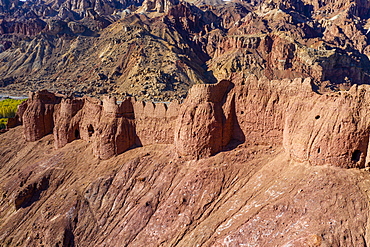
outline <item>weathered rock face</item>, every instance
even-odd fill
[[[236,105],[237,128],[234,127],[234,139],[244,140],[253,143],[267,143],[271,145],[283,145],[286,151],[297,161],[301,162],[308,161],[314,165],[323,165],[327,164],[347,168],[368,166],[368,155],[369,139],[368,135],[369,121],[367,120],[369,87],[365,85],[354,86],[348,91],[320,95],[312,91],[311,85],[312,81],[308,79],[304,80],[300,79],[280,81],[257,80],[256,78],[249,78],[242,86],[237,84],[231,93],[235,93]]]
[[[178,115],[179,105],[177,101],[169,103],[160,103],[144,102],[138,101],[134,103],[135,127],[136,125],[137,145],[147,145],[157,143],[168,144],[172,144],[174,140],[174,133],[175,123]]]
[[[0,242],[10,246],[30,246],[42,244],[46,246],[115,246],[119,245],[136,246],[189,246],[189,244],[203,246],[218,246],[252,244],[259,246],[282,246],[286,245],[307,246],[363,246],[370,242],[368,233],[370,176],[367,171],[355,169],[344,169],[328,166],[310,166],[308,162],[300,163],[290,159],[283,149],[266,145],[240,145],[233,150],[222,152],[211,157],[198,160],[188,160],[174,155],[173,144],[150,145],[134,149],[105,161],[92,158],[92,145],[85,141],[77,140],[59,149],[53,149],[53,137],[49,135],[36,142],[28,143],[21,137],[22,126],[1,135],[0,164],[0,174],[2,181],[0,188]]]
[[[133,101],[129,98],[117,105],[115,98],[108,98],[103,101],[86,97],[81,99],[64,98],[45,92],[32,94],[29,100],[20,107],[27,141],[35,141],[54,131],[55,147],[60,148],[78,138],[92,143],[94,155],[104,160],[124,152],[132,146],[145,146],[155,144],[174,144],[177,154],[191,158],[203,158],[231,148],[240,143],[279,146],[283,146],[288,154],[297,162],[309,162],[313,165],[330,165],[346,168],[360,168],[367,167],[370,161],[368,131],[370,123],[367,118],[370,99],[367,85],[352,86],[351,90],[333,93],[318,94],[312,90],[313,84],[312,79],[277,80],[259,79],[252,75],[245,80],[240,77],[234,79],[234,83],[225,80],[213,85],[197,85],[192,88],[186,100],[180,106],[176,101],[170,104]]]
[[[267,143],[271,145],[282,145],[295,161],[303,162],[308,161],[314,165],[323,165],[327,164],[347,168],[368,166],[368,135],[369,121],[367,120],[369,87],[365,85],[353,86],[350,91],[345,91],[321,95],[312,91],[312,79],[301,79],[277,81],[259,80],[251,76],[245,81],[238,82],[230,93],[235,95],[235,103],[237,123],[234,127],[233,139],[244,141],[248,143]]]
[[[231,242],[236,245],[252,243],[258,246],[276,245],[357,246],[365,245],[370,239],[367,234],[370,176],[367,171],[342,168],[363,168],[369,166],[369,116],[370,89],[369,85],[353,85],[350,90],[320,94],[313,91],[313,79],[276,80],[258,79],[255,75],[244,79],[242,73],[231,81],[223,81],[213,85],[195,85],[182,105],[175,102],[169,104],[134,101],[130,97],[118,104],[115,98],[109,97],[102,101],[86,97],[76,99],[44,92],[32,93],[30,99],[21,105],[18,115],[23,117],[23,126],[2,134],[0,141],[5,148],[0,150],[0,175],[4,181],[0,188],[0,220],[0,241],[8,245],[31,246],[35,244],[92,246],[125,244],[129,246],[162,245],[187,246],[191,243],[207,246],[221,246]],[[48,134],[39,127],[54,125],[53,136]],[[19,128],[23,128],[26,138],[21,138]],[[35,138],[38,142],[26,142]]]
[[[57,149],[76,139],[80,136],[78,126],[78,122],[73,119],[82,107],[84,107],[84,104],[88,104],[88,102],[85,102],[81,99],[62,99],[54,118],[55,120],[55,124],[53,132],[54,132],[55,140],[54,144]],[[96,115],[93,117],[98,119],[99,115]]]
[[[227,93],[231,90],[232,84],[227,80],[214,85],[197,85],[191,91],[190,95],[182,105],[180,111],[177,101],[170,104],[159,103],[155,104],[148,102],[133,102],[128,98],[118,105],[115,98],[106,98],[103,102],[89,98],[75,99],[71,98],[57,99],[61,103],[43,115],[34,106],[48,109],[49,105],[42,105],[37,99],[43,96],[36,93],[27,102],[27,108],[23,118],[25,129],[33,129],[25,132],[26,137],[32,133],[32,138],[25,138],[29,141],[34,141],[49,133],[51,130],[42,132],[39,128],[35,128],[34,122],[41,118],[45,121],[50,120],[43,125],[54,128],[55,147],[60,148],[77,139],[82,139],[93,143],[94,154],[101,159],[106,159],[125,151],[133,145],[168,144],[175,143],[179,154],[195,157],[210,156],[222,150],[231,140],[235,112],[233,98],[227,99]],[[30,111],[35,111],[35,116],[30,116]]]
[[[36,18],[37,19],[31,19],[21,22],[8,22],[4,20],[0,20],[0,34],[8,34],[12,33],[25,35],[30,36],[32,36],[38,34],[45,28],[46,24],[45,22],[41,20]]]
[[[256,27],[255,19],[250,20],[246,19],[244,23],[240,25],[240,28],[230,29],[229,34],[221,39],[212,59],[209,62],[209,66],[214,72],[215,77],[219,79],[224,78],[231,78],[233,74],[243,72],[245,77],[252,73],[260,77],[266,77],[270,79],[281,79],[285,78],[292,79],[300,77],[311,77],[319,84],[325,81],[330,81],[334,85],[344,85],[349,86],[353,84],[359,84],[368,83],[370,79],[365,71],[361,69],[362,65],[356,55],[349,55],[342,50],[328,49],[323,46],[312,48],[319,44],[323,45],[322,41],[316,42],[312,39],[313,46],[309,47],[303,43],[299,44],[290,37],[281,32],[267,34],[260,31],[262,29],[253,30],[249,30],[249,27]],[[356,42],[351,42],[349,38],[345,39],[338,38],[339,35],[329,37],[329,30],[326,36],[328,42],[333,43],[332,40],[339,40],[348,44],[355,49],[364,50],[365,44],[363,41],[365,37],[357,31],[353,30],[347,37],[354,36],[358,38]],[[340,45],[337,41],[336,47],[348,47],[344,43]],[[298,34],[301,37],[306,35],[303,30],[296,30],[303,32]],[[367,58],[362,62],[367,63]],[[243,28],[246,25],[248,29]]]
[[[227,130],[227,124],[232,122],[234,116],[225,113],[233,110],[226,108],[233,107],[232,103],[223,109],[223,104],[225,104],[228,91],[231,89],[232,85],[230,82],[225,80],[215,85],[196,85],[192,87],[187,98],[180,108],[179,115],[176,123],[174,143],[179,153],[183,155],[187,155],[198,158],[203,157],[207,157],[221,151],[229,142],[231,138],[231,132]]]
[[[26,126],[24,134],[27,141],[35,141],[39,139],[48,134],[52,133],[54,125],[53,117],[54,113],[55,105],[60,103],[61,98],[56,96],[52,93],[45,91],[41,91],[36,93],[29,93],[29,101],[27,101],[27,107],[22,116],[22,123]]]
[[[318,165],[331,164],[337,166],[349,168],[354,167],[362,167],[369,166],[369,136],[368,131],[370,123],[366,116],[369,114],[368,106],[369,98],[369,88],[366,86],[353,86],[350,91],[335,93],[323,96],[313,95],[310,101],[301,101],[297,99],[291,104],[287,110],[289,114],[286,119],[284,131],[284,146],[292,155],[297,160],[308,160],[313,164]]]
[[[157,103],[137,101],[128,97],[119,103],[112,96],[104,99],[66,97],[43,91],[31,94],[29,100],[20,105],[17,117],[23,125],[0,135],[0,243],[6,246],[252,246],[369,246],[370,157],[369,138],[370,86],[357,84],[369,83],[369,1],[355,0],[252,1],[200,7],[187,3],[170,0],[145,0],[142,6],[125,8],[133,3],[139,5],[142,1],[48,1],[44,2],[0,0],[0,12],[6,12],[0,26],[0,85],[10,87],[25,79],[27,87],[32,85],[31,77],[38,82],[36,86],[68,89],[81,94],[90,93],[132,95],[166,101],[173,98],[172,91],[177,90],[176,98],[182,99],[190,85],[223,79],[219,84],[194,85],[183,103],[173,102]],[[198,3],[211,3],[207,0]]]
[[[116,105],[116,98],[107,98],[103,103],[103,107],[98,126],[96,127],[96,131],[94,143],[94,151],[95,155],[103,159],[111,158],[114,155],[122,153],[135,144],[135,134],[134,115],[132,101],[128,98],[118,105]],[[90,136],[95,134],[94,126],[90,125],[86,128]]]
[[[94,155],[102,159],[106,159],[123,152],[135,144],[135,130],[133,116],[133,107],[130,99],[127,99],[117,106],[115,98],[108,98],[102,102],[88,98],[78,99],[67,99],[63,100],[55,116],[56,116],[54,131],[55,143],[56,148],[60,148],[73,140],[80,139],[93,143]]]

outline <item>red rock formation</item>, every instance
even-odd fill
[[[31,36],[38,34],[45,28],[46,24],[45,22],[39,19],[31,19],[21,22],[16,22],[18,21],[13,22],[9,22],[2,20],[0,20],[0,34],[11,34],[9,33],[21,34]]]
[[[362,168],[369,165],[369,135],[368,131],[370,124],[367,118],[369,111],[366,106],[369,99],[368,94],[369,86],[354,86],[348,91],[328,94],[323,96],[319,95],[312,95],[309,100],[301,101],[299,96],[293,100],[287,110],[284,132],[284,148],[298,161],[308,161],[315,165],[321,165],[328,164],[345,168],[351,168],[353,167]]]
[[[96,131],[93,142],[94,146],[94,154],[101,159],[106,159],[111,157],[114,155],[122,153],[135,144],[135,127],[133,107],[131,100],[128,98],[118,105],[117,106],[115,98],[106,98],[103,102],[103,107],[99,122],[95,131],[94,126],[90,125],[87,128],[89,135],[93,135]]]
[[[312,91],[310,79],[303,80],[301,79],[276,81],[258,80],[254,77],[250,77],[245,81],[241,82],[246,85],[236,84],[230,95],[235,94],[237,124],[234,128],[233,138],[252,144],[283,145],[287,153],[298,162],[309,162],[313,165],[331,165],[346,168],[368,166],[369,160],[368,155],[369,139],[368,130],[370,123],[366,118],[368,111],[366,107],[368,86],[354,86],[348,91],[320,95]]]
[[[231,82],[225,80],[213,85],[202,84],[193,86],[190,91],[186,100],[181,106],[175,129],[175,136],[174,143],[178,152],[183,155],[191,156],[197,158],[210,156],[220,151],[224,148],[231,138],[230,125],[233,117],[232,113],[232,109],[226,109],[234,106],[230,102],[224,112],[223,105],[225,102],[228,90],[232,87]]]
[[[168,105],[163,103],[137,102],[133,104],[129,98],[117,105],[115,98],[107,98],[102,102],[88,98],[76,99],[65,98],[56,107],[38,99],[44,97],[45,92],[41,92],[30,95],[23,118],[27,140],[32,141],[39,139],[50,132],[54,128],[55,147],[59,148],[76,139],[82,139],[93,143],[94,154],[102,159],[106,159],[125,151],[133,145],[166,144],[175,143],[178,151],[183,154],[197,157],[212,155],[220,151],[227,145],[231,138],[234,115],[234,98],[226,99],[227,92],[231,88],[231,82],[223,81],[215,85],[199,85],[194,87],[186,101],[182,106],[180,115],[178,111],[178,102],[173,102]],[[49,110],[44,114],[44,108]]]
[[[125,151],[135,143],[135,133],[133,117],[133,107],[130,99],[125,100],[117,106],[115,98],[106,98],[103,102],[89,98],[83,98],[81,99],[67,99],[63,100],[56,114],[56,118],[54,132],[55,144],[56,148],[60,148],[72,141],[78,139],[82,139],[93,143],[93,150],[95,155],[103,160]]]
[[[60,148],[72,141],[80,137],[78,122],[74,118],[76,115],[84,105],[85,101],[81,99],[73,99],[67,98],[62,100],[57,110],[54,118],[55,120],[55,124],[53,132],[55,138],[54,144],[56,148]],[[80,116],[81,114],[77,115]]]
[[[52,136],[47,136],[34,143],[25,143],[20,133],[23,127],[17,127],[0,136],[0,164],[1,183],[0,192],[1,199],[0,208],[0,242],[10,246],[35,246],[42,244],[46,246],[100,246],[104,245],[115,246],[189,246],[189,244],[203,246],[218,246],[252,244],[258,246],[362,246],[369,244],[370,238],[367,234],[369,217],[368,189],[370,185],[370,173],[364,170],[311,165],[294,161],[279,147],[270,147],[266,145],[240,145],[233,150],[222,152],[211,157],[198,160],[192,160],[174,155],[173,145],[151,145],[138,148],[104,161],[93,158],[90,144],[83,141],[76,141],[60,149],[52,149]]]
[[[368,166],[370,161],[368,128],[370,123],[366,118],[368,111],[366,107],[368,85],[354,86],[347,92],[327,93],[323,95],[313,92],[311,79],[277,80],[258,79],[253,75],[246,79],[234,78],[235,84],[225,80],[217,84],[209,85],[200,84],[193,87],[184,103],[179,106],[176,101],[170,104],[135,102],[128,98],[118,105],[115,98],[107,98],[103,101],[89,98],[75,99],[64,98],[59,105],[61,98],[45,91],[31,94],[29,100],[20,107],[27,141],[34,141],[54,131],[55,148],[60,148],[78,138],[92,143],[94,155],[104,160],[124,152],[134,145],[143,146],[154,144],[173,144],[179,155],[195,158],[208,157],[225,149],[230,142],[236,144],[241,143],[279,146],[283,145],[287,153],[298,162],[309,162],[314,165],[331,165],[346,168]]]
[[[141,102],[139,101],[134,103],[135,122],[137,139],[137,145],[145,145],[157,143],[166,144],[172,144],[174,141],[174,134],[175,122],[178,115],[178,110],[179,106],[177,101],[169,103],[163,103]]]
[[[38,93],[29,93],[29,99],[27,102],[27,107],[22,116],[22,120],[24,127],[25,125],[24,132],[26,141],[35,141],[39,139],[48,134],[52,133],[54,125],[53,115],[55,105],[60,103],[61,99],[60,97],[55,96],[55,94],[44,91],[39,91]]]
[[[146,103],[133,101],[129,98],[118,104],[114,98],[107,98],[102,101],[86,97],[77,99],[56,96],[46,92],[34,93],[20,108],[27,107],[23,116],[25,133],[40,133],[37,123],[51,118],[42,110],[52,106],[54,118],[54,139],[56,150],[50,145],[53,137],[49,135],[34,143],[25,143],[15,129],[2,134],[1,142],[5,148],[0,150],[0,160],[6,168],[0,167],[5,182],[0,191],[4,203],[0,203],[0,219],[6,216],[12,220],[0,221],[1,229],[8,229],[10,234],[0,234],[0,240],[10,245],[31,246],[36,242],[51,245],[66,243],[94,246],[107,243],[113,246],[123,244],[138,246],[178,243],[183,247],[195,242],[202,246],[220,246],[231,241],[236,244],[253,243],[258,246],[281,245],[316,245],[320,243],[336,246],[365,245],[364,237],[368,221],[368,192],[370,176],[365,170],[343,168],[369,168],[369,89],[368,85],[352,86],[350,90],[319,94],[312,90],[312,79],[277,80],[259,79],[254,75],[245,79],[241,76],[229,81],[222,81],[218,84],[194,86],[183,104]],[[138,140],[142,146],[125,152]],[[93,152],[98,158],[111,160],[105,162],[90,156]],[[30,237],[25,237],[18,231],[28,231]],[[346,232],[349,227],[354,230],[353,235]],[[26,220],[29,224],[13,224]],[[67,144],[78,138],[84,139]],[[41,217],[33,211],[43,213]],[[293,231],[292,224],[299,229]]]

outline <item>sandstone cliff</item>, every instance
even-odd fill
[[[196,158],[208,157],[239,143],[260,144],[283,146],[286,152],[297,162],[308,162],[314,165],[329,165],[347,168],[366,168],[370,161],[368,156],[369,140],[368,131],[370,124],[366,117],[368,113],[368,85],[352,86],[350,90],[333,93],[319,94],[312,90],[313,85],[312,79],[276,80],[258,79],[253,75],[244,80],[235,79],[235,83],[225,80],[213,85],[196,85],[190,91],[185,101],[180,105],[176,102],[168,104],[135,101],[128,98],[117,104],[116,98],[107,98],[103,101],[86,97],[75,99],[43,91],[29,95],[30,99],[20,107],[26,110],[20,112],[25,131],[25,140],[35,141],[53,132],[56,148],[60,148],[77,139],[81,139],[92,143],[94,155],[102,159],[108,159],[135,146],[145,146],[153,144],[174,144],[178,155]]]

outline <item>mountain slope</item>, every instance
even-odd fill
[[[26,143],[20,134],[22,126],[1,135],[1,164],[2,190],[0,240],[8,246],[37,246],[42,245],[77,246],[115,246],[119,245],[138,246],[239,246],[243,244],[262,246],[270,245],[349,246],[361,246],[368,243],[368,200],[369,174],[364,171],[323,166],[313,166],[292,161],[281,149],[262,145],[250,146],[241,145],[234,150],[220,153],[212,157],[195,161],[174,155],[171,145],[152,145],[131,150],[104,162],[92,157],[91,145],[83,141],[75,141],[58,150],[53,149],[51,135],[36,142]],[[21,140],[15,145],[14,139]]]
[[[131,95],[141,99],[151,99],[157,101],[167,101],[172,98],[183,99],[190,86],[199,83],[209,83],[241,76],[246,79],[252,73],[260,78],[277,79],[304,77],[313,77],[320,91],[337,90],[347,90],[352,84],[369,84],[369,50],[368,35],[369,5],[363,1],[321,1],[239,1],[209,5],[196,2],[197,6],[187,2],[167,1],[120,2],[116,1],[36,2],[31,1],[4,4],[0,26],[1,41],[0,48],[0,71],[2,92],[18,94],[39,89],[48,89],[56,92],[71,93],[78,95],[98,95],[108,94],[120,97]]]

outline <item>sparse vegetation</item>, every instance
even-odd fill
[[[7,118],[0,118],[0,129],[5,129],[6,127],[7,122]]]
[[[6,99],[1,101],[0,102],[0,118],[7,118],[14,117],[16,113],[17,109],[17,106],[27,99],[20,100],[12,99]]]
[[[14,99],[6,99],[1,101],[0,102],[0,129],[4,129],[5,128],[7,123],[7,119],[15,116],[17,110],[17,106],[27,99],[18,100]]]

